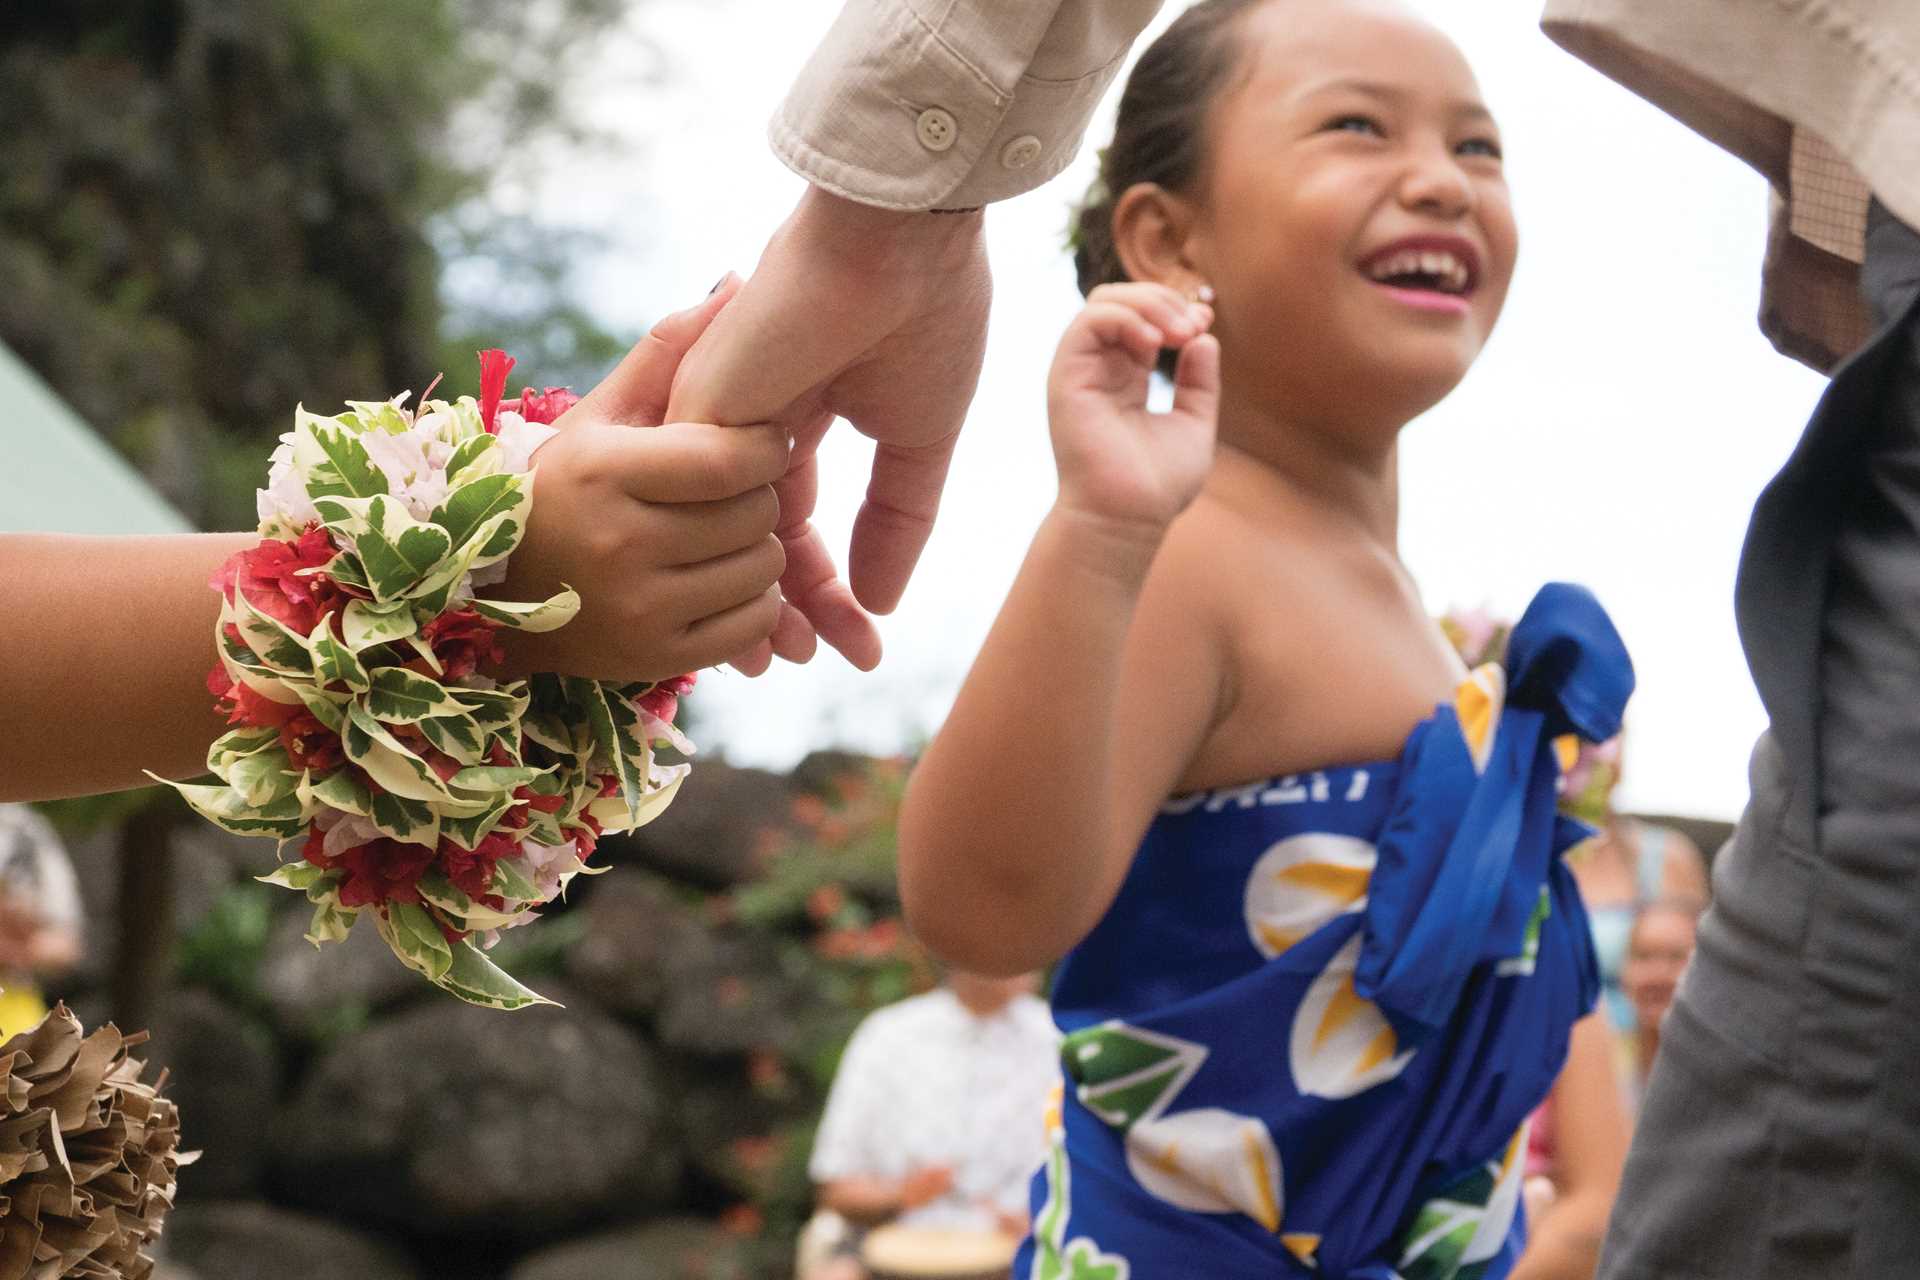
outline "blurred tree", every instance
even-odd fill
[[[621,0],[10,0],[0,14],[0,336],[204,528],[247,526],[266,448],[300,400],[317,406],[424,384],[452,356],[442,342],[458,336],[461,378],[477,339],[512,343],[529,378],[586,380],[623,347],[566,300],[564,245],[492,210],[496,169],[576,133],[563,70],[629,6]],[[448,308],[441,289],[446,262],[482,263],[498,285]]]

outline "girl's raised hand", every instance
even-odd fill
[[[1049,410],[1052,442],[1060,478],[1059,505],[1099,519],[1158,532],[1198,495],[1213,459],[1219,387],[1219,346],[1207,330],[1213,319],[1212,309],[1159,284],[1124,283],[1100,286],[1089,295],[1086,307],[1065,332],[1049,376]],[[1165,414],[1147,411],[1148,380],[1162,348],[1179,348],[1173,407]]]

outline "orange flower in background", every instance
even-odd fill
[[[798,822],[811,830],[817,830],[830,814],[825,801],[816,795],[804,794],[794,798],[791,807],[792,816]]]
[[[722,1214],[719,1220],[720,1229],[727,1234],[740,1238],[756,1238],[765,1230],[765,1217],[758,1208],[751,1204],[741,1203],[731,1207]]]
[[[818,886],[808,895],[806,907],[808,916],[817,923],[824,924],[838,916],[847,904],[845,889],[835,882]]]

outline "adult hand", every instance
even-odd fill
[[[991,286],[980,213],[904,213],[874,208],[811,187],[768,245],[753,276],[679,366],[666,416],[727,424],[777,421],[796,438],[790,469],[777,487],[787,566],[780,585],[787,604],[771,641],[740,655],[734,664],[752,675],[764,670],[774,653],[801,662],[812,656],[816,633],[863,670],[878,665],[881,643],[867,611],[884,614],[896,607],[931,530],[956,438],[976,386],[983,356]],[[826,545],[810,524],[817,490],[816,446],[836,415],[877,442],[870,484],[853,532],[847,586],[840,582]]]
[[[662,320],[603,382],[558,420],[559,433],[535,454],[534,508],[501,596],[535,601],[569,584],[582,596],[579,615],[565,627],[543,634],[506,633],[508,675],[540,670],[618,680],[657,679],[711,665],[766,641],[779,615],[778,580],[786,559],[774,532],[779,508],[771,484],[788,470],[790,449],[785,431],[775,424],[733,429],[679,420],[662,426],[674,371],[687,351],[739,290],[731,275],[703,304]]]
[[[954,1174],[949,1166],[927,1166],[915,1170],[902,1179],[900,1190],[900,1199],[903,1211],[917,1209],[945,1195],[954,1186]]]

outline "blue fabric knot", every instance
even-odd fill
[[[1623,641],[1593,594],[1578,585],[1555,583],[1540,589],[1510,636],[1506,666],[1508,688],[1483,768],[1478,770],[1456,714],[1446,706],[1411,735],[1403,755],[1398,801],[1380,840],[1364,918],[1364,940],[1355,973],[1355,990],[1382,1010],[1405,1048],[1417,1045],[1446,1023],[1476,967],[1487,962],[1527,963],[1530,925],[1548,901],[1544,892],[1553,862],[1585,829],[1556,813],[1559,770],[1552,739],[1570,732],[1595,743],[1616,735],[1635,677]],[[1598,976],[1588,943],[1582,1006],[1598,996]]]

